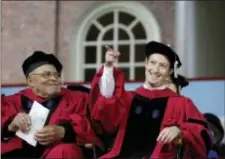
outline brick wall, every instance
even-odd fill
[[[2,1],[2,30],[1,37],[2,41],[2,54],[1,59],[2,65],[2,83],[15,83],[24,81],[24,77],[22,73],[21,65],[24,59],[35,50],[38,49],[43,50],[47,52],[54,52],[54,21],[55,3],[52,1],[42,1],[38,2],[28,1]]]
[[[48,52],[55,52],[55,14],[56,2],[52,1],[2,1],[2,56],[1,60],[2,64],[2,83],[20,83],[25,81],[21,68],[22,61],[35,50],[42,50]],[[70,54],[73,53],[72,47],[74,42],[75,32],[85,13],[90,7],[96,3],[102,4],[102,1],[67,1],[63,2],[60,2],[59,27],[58,38],[58,50],[57,55],[64,65],[64,77],[66,81],[72,81],[69,78],[69,74],[71,70],[69,60]],[[141,1],[141,3],[148,7],[155,17],[159,24],[162,34],[162,41],[170,44],[174,47],[174,38],[175,2],[171,1]]]

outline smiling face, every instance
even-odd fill
[[[37,68],[30,73],[27,79],[28,86],[33,90],[35,94],[39,96],[44,98],[48,98],[59,94],[61,89],[61,77],[60,73],[58,73],[56,69],[53,65],[47,64],[45,65],[43,65]]]
[[[157,53],[153,53],[155,54],[150,55],[148,59],[146,57],[145,66],[145,70],[146,82],[153,87],[159,87],[165,84],[165,83],[170,76],[172,72],[172,71],[170,68],[170,63],[168,59],[164,55]]]

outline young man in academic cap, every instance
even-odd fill
[[[92,143],[97,146],[102,146],[99,140],[95,135],[94,131],[92,131],[89,121],[85,116],[85,106],[87,98],[82,94],[78,92],[74,92],[61,87],[61,77],[62,65],[54,55],[45,53],[41,51],[35,51],[32,55],[27,58],[22,65],[23,72],[25,75],[27,82],[29,88],[23,90],[13,95],[5,96],[2,102],[1,117],[2,117],[1,122],[2,133],[1,140],[1,154],[4,159],[9,157],[14,158],[22,157],[20,158],[69,158],[73,159],[76,158],[83,158],[83,154],[80,145],[84,145],[86,143]],[[30,145],[14,134],[19,130],[28,134],[33,124],[28,114],[34,101],[41,103],[46,108],[50,110],[46,121],[44,127],[36,132],[34,137],[38,144],[34,147]]]
[[[177,145],[183,143],[185,150],[182,158],[206,158],[208,149],[211,145],[209,134],[203,115],[198,110],[191,100],[174,92],[166,86],[167,80],[176,69],[180,67],[181,63],[176,53],[169,47],[161,43],[151,41],[146,46],[145,74],[146,78],[144,84],[133,92],[124,90],[124,75],[119,69],[114,66],[114,63],[118,58],[120,54],[109,49],[106,54],[106,62],[95,76],[92,82],[90,96],[89,108],[91,112],[91,119],[99,124],[99,133],[107,133],[112,134],[116,133],[116,138],[111,150],[100,158],[140,158],[144,157],[153,158],[169,158],[173,159],[177,157],[176,149]]]

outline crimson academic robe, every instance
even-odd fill
[[[184,154],[185,158],[206,158],[207,154],[208,147],[211,146],[211,142],[209,138],[209,133],[203,116],[198,110],[191,100],[185,97],[179,95],[175,93],[169,89],[151,91],[144,88],[140,87],[134,92],[124,90],[124,76],[122,72],[118,69],[114,68],[115,88],[114,95],[110,98],[106,98],[100,93],[98,84],[104,68],[102,67],[99,71],[95,76],[92,82],[92,86],[89,103],[89,107],[91,114],[91,118],[93,122],[97,123],[95,127],[98,133],[115,133],[117,130],[117,134],[111,151],[100,157],[103,158],[114,158],[120,156],[127,128],[127,124],[129,119],[130,111],[131,107],[135,94],[137,94],[150,99],[163,98],[168,98],[162,121],[160,128],[160,132],[165,127],[173,126],[177,126],[181,129],[182,133],[183,140],[185,147]],[[162,144],[157,142],[155,146],[153,151],[150,156],[152,158],[176,158],[176,147],[173,143],[167,144]]]
[[[75,133],[74,141],[68,141],[73,146],[67,146],[67,151],[69,147],[74,149],[74,151],[80,151],[78,145],[83,145],[86,143],[92,143],[97,146],[101,147],[101,143],[99,139],[95,135],[94,131],[93,131],[88,119],[85,116],[85,112],[87,97],[84,93],[74,92],[64,88],[62,88],[59,97],[58,103],[55,107],[53,111],[50,108],[50,114],[45,125],[62,125],[68,127],[68,132],[66,128],[66,134],[69,135],[72,129]],[[36,101],[43,104],[46,100],[35,95],[31,89],[25,89],[14,95],[2,97],[1,113],[2,117],[1,122],[1,128],[5,129],[15,116],[20,112],[26,112],[26,108],[24,107],[23,100],[25,97],[32,101]],[[23,147],[23,140],[15,135],[8,139],[3,136],[1,144],[1,155]],[[47,146],[44,150],[43,157],[50,153],[56,156],[60,156],[55,148],[54,151],[52,151],[55,146],[62,147],[63,141],[51,146]],[[69,139],[71,140],[71,135]]]

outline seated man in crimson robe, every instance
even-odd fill
[[[85,113],[87,95],[69,90],[61,87],[61,77],[62,65],[54,55],[45,53],[41,51],[36,51],[25,60],[22,66],[27,82],[29,88],[23,90],[13,95],[2,97],[1,110],[1,114],[2,118],[1,123],[2,133],[1,140],[1,154],[4,159],[9,157],[18,158],[18,157],[25,158],[72,158],[70,159],[78,158],[80,159],[84,157],[80,146],[84,145],[86,143],[91,143],[94,145],[101,147],[101,143],[92,129],[88,119],[86,118]],[[45,107],[50,110],[44,127],[36,132],[34,137],[38,142],[37,146],[33,147],[14,134],[19,130],[25,133],[29,133],[30,128],[32,125],[30,118],[28,114],[34,101],[41,103]]]
[[[106,54],[106,62],[94,77],[91,86],[89,105],[92,121],[96,123],[94,127],[99,134],[116,134],[115,140],[109,152],[100,158],[139,158],[146,157],[150,158],[171,159],[177,158],[177,146],[182,143],[185,147],[183,154],[183,158],[206,158],[208,150],[212,144],[209,136],[209,132],[203,116],[198,110],[191,100],[176,93],[167,87],[168,81],[171,81],[171,76],[181,65],[179,58],[175,52],[169,47],[161,43],[153,41],[146,44],[145,74],[146,78],[144,84],[134,91],[126,91],[124,88],[124,75],[119,69],[114,66],[114,62],[118,60],[120,53],[114,51],[110,48]]]

